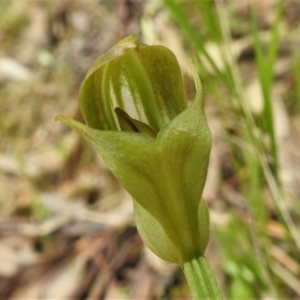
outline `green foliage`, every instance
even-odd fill
[[[274,110],[271,93],[274,83],[274,68],[277,56],[280,39],[280,22],[282,21],[283,1],[278,1],[276,5],[274,21],[270,30],[270,41],[267,47],[262,43],[255,13],[252,9],[243,18],[233,19],[233,15],[230,11],[230,3],[225,5],[223,1],[200,1],[196,0],[182,1],[164,0],[172,17],[179,26],[187,44],[192,44],[195,50],[187,55],[194,56],[198,64],[198,69],[203,79],[205,90],[213,100],[224,129],[232,157],[234,171],[238,180],[242,203],[238,203],[246,210],[241,214],[232,210],[228,211],[228,225],[215,226],[221,254],[224,259],[224,268],[229,277],[227,295],[231,299],[240,299],[261,298],[267,294],[275,298],[281,296],[289,298],[290,286],[284,279],[273,272],[274,266],[277,262],[270,252],[270,247],[279,242],[268,233],[271,221],[270,214],[276,215],[278,222],[290,239],[283,241],[285,250],[298,252],[300,248],[300,238],[295,221],[300,215],[294,211],[294,219],[288,209],[284,193],[284,187],[279,175],[278,150],[275,132],[275,121]],[[232,51],[232,34],[230,25],[234,24],[252,31],[248,34],[253,38],[254,45],[255,63],[263,98],[263,111],[258,116],[254,114],[249,105],[252,99],[248,99],[246,93],[246,86],[242,79],[240,67]],[[295,90],[298,100],[300,99],[300,78],[298,53],[294,48],[293,71],[295,82]],[[222,61],[219,65],[208,50],[208,44],[212,43],[219,48],[219,57]],[[201,31],[195,24],[204,23]],[[194,10],[188,11],[186,3]],[[293,292],[300,293],[293,288]]]
[[[295,45],[294,45],[292,50],[293,58],[293,69],[294,79],[296,99],[299,113],[300,111],[300,55],[298,47]]]
[[[274,120],[272,104],[271,99],[271,86],[273,81],[274,67],[275,61],[276,59],[279,41],[279,32],[278,28],[281,18],[283,2],[284,1],[280,0],[277,5],[275,20],[273,24],[273,28],[271,30],[271,41],[267,52],[264,56],[262,45],[259,40],[258,31],[254,18],[254,14],[255,13],[251,12],[253,38],[254,40],[254,46],[256,57],[257,68],[264,100],[264,108],[262,118],[263,122],[262,127],[266,133],[267,132],[271,140],[271,147],[272,163],[274,174],[278,181],[278,158],[274,126]]]

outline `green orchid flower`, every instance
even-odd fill
[[[211,135],[206,121],[200,80],[195,72],[196,95],[192,104],[188,107],[186,99],[179,65],[173,53],[163,46],[148,46],[138,42],[136,37],[132,35],[123,40],[95,61],[88,72],[81,86],[80,93],[80,106],[86,125],[64,116],[56,117],[77,131],[93,144],[111,171],[133,198],[136,223],[140,234],[147,246],[156,254],[164,260],[182,265],[186,262],[203,256],[208,242],[209,232],[209,216],[206,202],[201,198],[206,178],[211,144]]]

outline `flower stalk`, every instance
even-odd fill
[[[190,287],[193,299],[205,299],[222,300],[222,297],[216,281],[211,269],[206,260],[204,256],[190,260],[184,263],[183,268],[184,273]]]

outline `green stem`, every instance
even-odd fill
[[[183,270],[187,281],[190,287],[193,299],[194,300],[206,300],[204,299],[222,300],[222,297],[216,281],[211,269],[206,260],[204,256],[200,256],[202,257],[192,259],[192,260],[188,261],[183,264]]]

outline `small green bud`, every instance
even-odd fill
[[[111,171],[133,197],[137,227],[144,241],[152,251],[164,260],[181,264],[193,258],[203,255],[208,242],[209,230],[209,215],[205,201],[201,198],[206,178],[211,144],[211,135],[206,121],[200,80],[195,72],[194,76],[197,92],[194,101],[188,108],[179,65],[173,53],[163,46],[149,46],[139,43],[134,36],[129,36],[100,57],[94,62],[81,86],[80,93],[80,106],[87,126],[61,115],[57,118],[75,129],[94,145]]]

